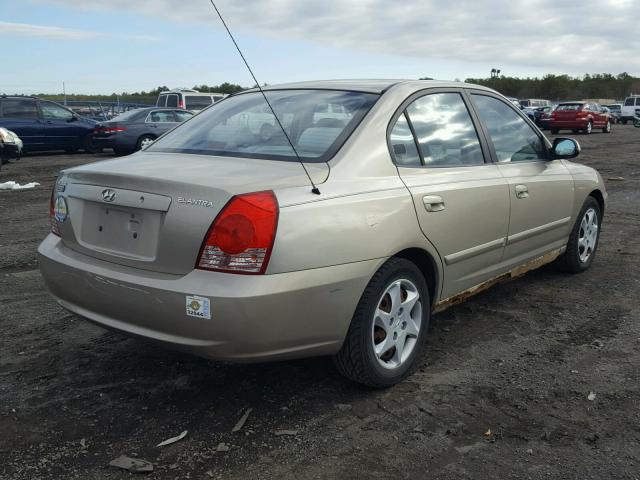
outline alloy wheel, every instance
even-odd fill
[[[589,208],[585,213],[581,222],[578,234],[578,254],[581,262],[586,263],[595,250],[598,237],[598,232],[599,228],[597,212],[593,208]]]
[[[372,333],[373,350],[379,364],[386,369],[395,369],[403,365],[411,355],[416,347],[422,324],[422,305],[419,291],[415,284],[407,279],[399,279],[392,282],[386,289],[379,301],[374,314]]]

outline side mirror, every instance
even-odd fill
[[[78,120],[78,117],[74,115],[73,115],[66,121],[70,123],[73,122],[74,122]]]
[[[556,138],[553,143],[552,150],[552,154],[554,159],[568,159],[577,157],[580,154],[581,150],[579,143],[575,140],[570,138]]]

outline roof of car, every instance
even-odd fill
[[[402,84],[414,86],[417,89],[428,87],[434,88],[472,86],[472,85],[461,82],[430,80],[382,79],[343,79],[339,80],[328,80],[308,81],[264,86],[262,90],[305,89],[318,89],[354,91],[380,94],[397,84]],[[484,87],[473,85],[474,88],[489,90]],[[257,90],[255,88],[248,91]]]

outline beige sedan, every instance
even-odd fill
[[[51,195],[51,233],[39,247],[40,267],[49,290],[63,307],[97,324],[208,358],[245,362],[332,355],[339,370],[354,381],[377,387],[393,385],[409,374],[423,351],[430,315],[494,283],[555,260],[567,272],[584,272],[594,260],[607,194],[597,171],[567,160],[579,155],[579,145],[571,139],[557,139],[552,143],[506,98],[487,88],[459,83],[372,80],[309,82],[268,87],[266,94],[277,118],[270,111],[261,93],[255,90],[227,97],[158,139],[151,146],[131,156],[63,170]]]

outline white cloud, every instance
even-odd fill
[[[0,35],[24,36],[66,40],[82,40],[100,37],[115,37],[136,40],[158,40],[154,37],[139,35],[119,34],[105,33],[64,28],[53,26],[47,26],[19,23],[4,22],[0,21]]]
[[[636,0],[601,0],[597,2],[578,0],[415,0],[392,1],[383,0],[219,0],[217,4],[242,45],[241,32],[295,40],[300,40],[342,48],[431,59],[444,59],[468,62],[482,62],[499,67],[514,65],[557,72],[623,72],[640,73],[640,38],[638,34]],[[40,0],[79,8],[127,11],[168,21],[219,26],[215,13],[207,0],[89,0]]]

